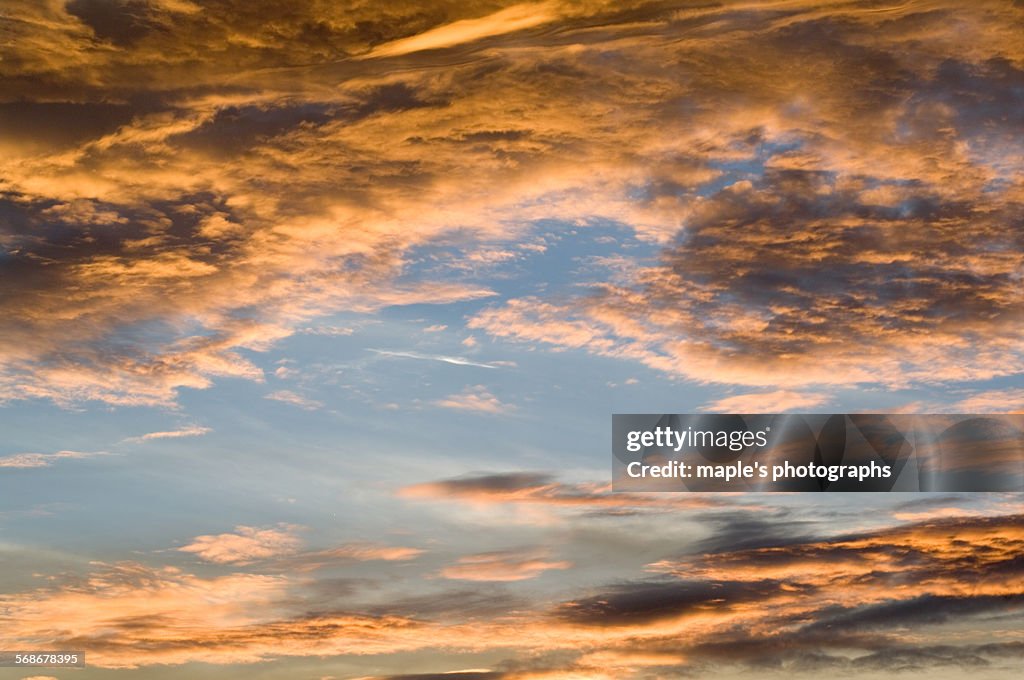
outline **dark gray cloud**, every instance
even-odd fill
[[[958,623],[969,617],[987,616],[991,617],[1012,616],[1023,618],[1024,593],[987,596],[983,595],[963,597],[930,594],[905,600],[896,600],[872,605],[841,610],[834,613],[822,612],[817,621],[801,629],[801,633],[813,633],[818,632],[842,635],[863,631],[943,624],[953,622]],[[1019,565],[1017,571],[1024,571]]]
[[[711,610],[726,611],[737,605],[764,600],[781,592],[779,581],[746,582],[667,581],[663,582],[635,582],[617,585],[591,596],[561,605],[558,614],[570,622],[598,626],[619,626],[635,624],[649,624],[657,621]]]

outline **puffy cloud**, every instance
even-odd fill
[[[460,393],[454,394],[434,402],[438,406],[451,409],[470,411],[492,414],[498,414],[514,410],[514,407],[504,403],[488,391],[484,385],[475,385],[467,388]]]
[[[0,384],[5,397],[152,405],[171,403],[182,388],[202,389],[221,376],[263,380],[262,372],[241,350],[263,351],[316,318],[340,310],[370,312],[387,305],[479,299],[493,294],[489,287],[464,282],[461,262],[488,261],[517,243],[533,244],[532,224],[560,220],[580,227],[611,220],[664,247],[659,263],[632,263],[633,278],[577,300],[543,300],[530,311],[512,302],[476,318],[475,326],[497,335],[628,358],[695,380],[793,390],[811,384],[970,380],[1005,374],[1018,360],[1021,206],[1019,112],[1021,9],[1008,2],[910,4],[879,13],[866,3],[679,6],[623,3],[309,3],[288,12],[270,2],[155,2],[14,2],[16,16],[0,67],[10,93],[0,104],[4,278],[12,283],[0,310],[12,323],[0,346]],[[443,240],[463,257],[408,280],[417,249]]]
[[[203,560],[219,564],[249,564],[253,562],[296,552],[301,545],[301,541],[295,534],[298,527],[285,525],[279,528],[260,528],[244,526],[237,526],[234,533],[198,536],[189,544],[180,548],[182,552],[194,553]]]
[[[989,378],[1012,374],[1023,350],[1017,333],[1022,305],[1019,233],[1014,227],[1023,205],[1010,198],[990,199],[981,184],[973,198],[947,199],[937,188],[921,189],[895,207],[866,204],[859,193],[877,179],[841,176],[837,171],[774,169],[768,166],[756,179],[736,182],[711,196],[694,198],[676,244],[662,251],[659,264],[641,269],[628,285],[604,284],[588,297],[557,305],[530,298],[516,299],[478,314],[469,325],[497,336],[640,361],[653,368],[701,382],[789,388],[811,385],[885,384],[900,385]]]

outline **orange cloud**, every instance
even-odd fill
[[[939,591],[949,595],[994,594],[1019,594],[1020,577],[1010,566],[1017,551],[1024,547],[1024,524],[1020,515],[995,517],[963,516],[958,513],[940,513],[919,524],[882,530],[850,537],[723,553],[679,561],[663,560],[650,565],[650,570],[675,574],[681,578],[724,579],[739,581],[781,580],[791,586],[810,586],[829,589],[828,596],[845,603],[881,602],[893,595],[880,585],[893,581],[900,582],[900,597],[906,597]],[[984,582],[964,582],[960,575],[968,562],[977,573],[987,573]]]
[[[255,561],[297,552],[301,542],[295,534],[298,527],[285,525],[278,529],[237,526],[234,533],[198,536],[189,544],[178,550],[195,554],[203,560],[219,564],[249,564]]]
[[[130,438],[125,441],[137,442],[172,438],[192,437],[205,435],[212,431],[211,428],[197,425],[193,425],[174,430],[153,432]]]
[[[475,19],[466,19],[432,29],[420,34],[381,45],[377,47],[361,58],[371,58],[397,56],[424,50],[441,49],[530,28],[555,20],[558,16],[553,11],[554,3],[539,3],[514,5],[489,15]]]
[[[950,412],[973,414],[996,413],[1013,413],[1017,414],[1024,413],[1024,389],[1008,389],[1004,390],[989,390],[980,392],[957,402],[949,407]]]
[[[550,570],[562,570],[569,569],[574,565],[567,561],[549,561],[542,556],[534,553],[519,553],[511,551],[471,554],[459,558],[456,564],[444,567],[439,574],[446,579],[491,582],[507,582],[533,579]]]
[[[435,405],[446,408],[492,414],[505,413],[515,408],[503,403],[482,385],[467,387],[463,392],[435,401]]]
[[[413,560],[424,554],[425,550],[406,546],[397,546],[366,542],[356,542],[321,550],[306,551],[276,560],[269,566],[276,568],[306,572],[313,571],[330,566],[355,562],[405,562]]]
[[[198,12],[187,2],[145,2],[92,14],[85,5],[13,1],[16,15],[0,74],[13,87],[0,140],[3,203],[11,228],[2,237],[13,288],[0,307],[11,328],[0,342],[0,390],[6,399],[44,398],[66,405],[92,399],[127,405],[167,405],[182,388],[203,389],[220,378],[264,379],[244,350],[261,351],[337,310],[369,314],[388,305],[476,300],[494,295],[490,287],[462,279],[465,261],[493,264],[528,246],[544,250],[536,224],[618,224],[664,251],[651,263],[620,247],[614,275],[588,297],[511,301],[473,317],[470,325],[495,336],[632,360],[689,380],[802,392],[810,385],[958,382],[1003,376],[1024,354],[1018,332],[1020,250],[1014,230],[1024,192],[1015,115],[1023,54],[1017,37],[1021,8],[1000,2],[910,4],[879,13],[864,3],[789,2],[754,8],[740,2],[679,8],[638,3],[466,3],[327,5],[318,2],[296,10],[226,1]],[[419,248],[450,242],[460,255],[408,281]]]
[[[667,511],[684,508],[702,508],[733,507],[734,494],[717,494],[713,497],[691,494],[669,498],[662,494],[612,493],[610,484],[581,483],[577,484],[560,483],[548,474],[523,472],[472,476],[411,485],[398,490],[398,495],[405,498],[464,502],[489,505],[512,504],[526,504],[585,509],[603,509],[609,513],[624,512],[642,509]]]
[[[32,468],[51,467],[56,461],[68,459],[83,459],[105,454],[93,452],[82,452],[65,450],[54,453],[21,453],[0,457],[0,468]]]
[[[1020,653],[1013,641],[995,643],[987,631],[979,643],[968,633],[945,653],[928,645],[950,645],[944,625],[954,621],[969,626],[989,615],[1014,616],[1022,598],[1019,557],[1024,538],[1020,514],[951,518],[820,539],[775,539],[769,547],[730,549],[660,560],[649,567],[661,576],[621,574],[611,586],[579,585],[569,578],[557,606],[541,602],[466,622],[458,616],[409,617],[359,610],[307,612],[305,592],[310,580],[240,573],[206,579],[171,568],[152,568],[136,564],[100,565],[87,577],[0,597],[0,617],[8,643],[87,648],[92,666],[113,668],[198,661],[217,664],[250,663],[283,656],[376,655],[422,650],[538,658],[540,664],[496,677],[569,677],[604,672],[619,677],[643,677],[644,669],[661,668],[666,673],[723,668],[721,664],[755,668],[767,663],[790,663],[811,650],[825,667],[878,672],[913,660],[928,667],[955,665],[955,654],[973,654],[994,664]],[[449,566],[481,570],[459,576],[518,577],[549,569],[568,572],[539,555],[488,552]],[[909,625],[916,631],[912,645],[903,634]],[[858,650],[860,662],[850,666],[850,650]]]
[[[793,410],[811,410],[828,402],[830,396],[821,394],[804,393],[786,390],[777,390],[772,392],[750,393],[726,397],[701,408],[701,410],[722,413],[780,413]]]

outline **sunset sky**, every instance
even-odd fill
[[[611,413],[795,412],[1024,413],[1024,4],[1018,1],[817,2],[501,1],[5,0],[0,11],[0,577],[0,650],[85,649],[88,669],[0,669],[0,679],[598,680],[694,678],[1016,678],[1024,658],[1024,501],[1020,494],[611,494]]]

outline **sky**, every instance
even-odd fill
[[[611,413],[1024,413],[1024,5],[1010,0],[619,2],[148,0],[7,0],[0,12],[0,469],[0,650],[85,649],[87,669],[0,669],[0,679],[589,680],[772,677],[1015,678],[1024,657],[1024,503],[1019,493],[847,494],[651,494],[611,492]]]

